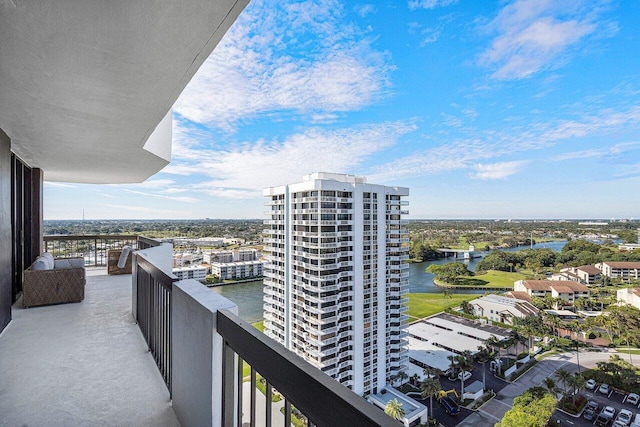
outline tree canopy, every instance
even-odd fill
[[[549,393],[542,387],[533,387],[514,399],[513,407],[505,414],[500,423],[495,425],[499,427],[537,427],[546,425],[551,416],[555,410],[557,401],[555,397]]]
[[[465,264],[458,262],[454,262],[441,265],[435,264],[429,265],[426,269],[426,271],[434,274],[437,278],[442,280],[447,283],[454,283],[460,277],[473,275],[472,271],[469,271]]]

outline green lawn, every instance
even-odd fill
[[[408,306],[409,308],[406,314],[416,318],[423,318],[443,311],[447,308],[451,308],[459,306],[462,301],[468,301],[476,298],[480,295],[468,294],[453,294],[449,297],[442,294],[411,293],[407,295],[409,301]]]
[[[264,322],[262,321],[258,321],[260,322],[253,323],[252,326],[253,326],[257,329],[262,332],[264,332]]]
[[[465,276],[458,279],[455,284],[457,286],[469,286],[480,287],[485,286],[491,288],[499,288],[512,289],[515,281],[530,278],[524,274],[515,272],[513,273],[494,270],[490,270],[484,274],[472,276]]]
[[[251,371],[251,367],[245,362],[243,362],[243,377],[246,378],[250,376]],[[263,320],[255,323],[251,324],[257,329],[262,332],[264,332],[264,324]]]

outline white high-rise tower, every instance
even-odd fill
[[[303,177],[303,182],[264,190],[270,219],[265,221],[264,251],[268,253],[265,269],[264,307],[265,333],[359,394],[376,392],[389,382],[389,378],[406,368],[408,362],[406,332],[406,294],[408,283],[408,231],[402,218],[408,202],[401,199],[409,194],[409,188],[368,184],[364,177],[326,173],[315,173]]]

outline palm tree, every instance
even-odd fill
[[[393,374],[389,376],[390,385],[395,386],[395,383],[398,378],[398,376],[397,374]]]
[[[402,385],[404,381],[404,380],[409,378],[408,374],[404,371],[400,371],[398,374],[398,378],[400,379],[400,385]]]
[[[412,384],[414,387],[417,386],[418,378],[419,380],[419,375],[416,373],[410,377]]]
[[[567,396],[567,383],[571,377],[572,375],[570,372],[562,368],[560,368],[555,372],[555,376],[562,382],[563,386],[563,396]]]
[[[441,390],[441,384],[437,378],[431,378],[427,377],[424,381],[421,382],[420,387],[422,394],[422,398],[424,399],[428,397],[430,401],[430,408],[429,417],[433,418],[433,401],[432,403],[433,396]]]
[[[552,332],[553,336],[559,335],[558,329],[562,323],[562,321],[557,316],[549,314],[547,314],[544,318],[544,322],[548,325]]]
[[[463,301],[460,305],[460,307],[465,314],[472,315],[474,314],[474,309],[473,305],[469,302],[467,301]]]
[[[509,337],[509,341],[515,345],[516,353],[518,353],[518,344],[522,344],[524,346],[525,342],[526,343],[527,339],[524,335],[520,334],[518,330],[514,329],[510,331]]]
[[[489,338],[484,341],[485,346],[489,347],[493,350],[492,352],[495,356],[495,350],[497,347],[498,351],[498,358],[497,369],[500,374],[501,372],[501,366],[500,361],[501,355],[500,351],[501,347],[501,342],[498,338],[493,335],[492,334]]]
[[[438,380],[441,374],[442,376],[442,371],[439,369],[431,367],[427,367],[423,369],[423,372],[426,378],[438,378]]]
[[[462,374],[461,379],[461,390],[460,397],[462,398],[464,391],[464,380],[465,382],[464,373],[471,369],[472,365],[469,357],[464,353],[469,353],[466,350],[465,352],[457,357],[458,361],[457,360],[458,369],[460,369],[460,373]]]
[[[586,383],[586,379],[581,375],[577,373],[573,374],[575,375],[570,376],[568,380],[568,384],[574,391],[572,399],[575,406],[576,402],[577,391],[584,387]]]
[[[478,362],[482,364],[483,372],[483,389],[486,389],[486,375],[485,364],[493,358],[493,352],[489,350],[487,346],[478,346],[478,352],[475,357]]]
[[[385,407],[384,412],[388,415],[397,420],[400,421],[404,418],[405,412],[403,408],[402,409],[402,404],[398,400],[394,398],[394,399],[390,400]]]
[[[454,380],[457,369],[457,364],[458,358],[457,360],[457,355],[453,354],[448,356],[447,357],[450,362],[450,371],[449,378]]]
[[[552,377],[546,377],[543,381],[543,383],[549,392],[555,396],[557,391],[557,385],[555,381]]]

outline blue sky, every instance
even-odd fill
[[[640,1],[529,0],[501,1],[440,0],[381,1],[369,3],[329,1],[255,1],[251,2],[174,105],[174,140],[171,165],[144,183],[132,185],[92,185],[45,183],[45,219],[80,219],[84,208],[86,219],[153,218],[263,218],[262,188],[299,181],[304,174],[320,171],[365,175],[369,182],[410,187],[410,218],[640,218]]]

